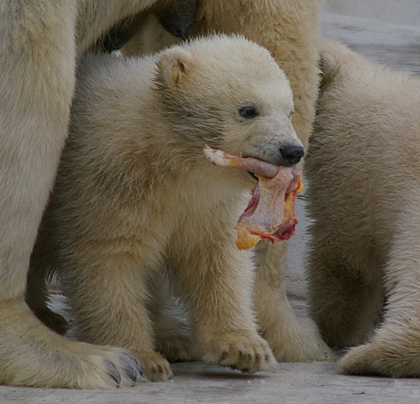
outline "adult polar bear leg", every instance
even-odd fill
[[[24,385],[44,387],[67,387],[88,389],[109,388],[114,388],[118,386],[133,386],[142,376],[142,369],[140,364],[134,356],[128,350],[110,347],[103,347],[67,340],[46,328],[32,313],[21,300],[4,301],[0,302],[0,377],[1,383],[17,385]]]
[[[74,35],[77,12],[75,0],[55,2],[41,1],[1,1],[0,6],[0,131],[1,135],[0,166],[0,287],[0,382],[21,385],[76,387],[81,388],[108,388],[119,385],[130,385],[140,378],[140,367],[136,359],[126,350],[102,348],[67,341],[48,330],[33,315],[23,301],[29,260],[38,227],[54,178],[60,154],[66,137],[70,105],[74,87],[75,51]]]
[[[25,6],[19,6],[11,2],[2,2],[0,6],[0,65],[1,69],[0,84],[0,103],[1,107],[0,124],[1,137],[0,160],[1,179],[0,184],[0,232],[1,298],[5,300],[20,298],[24,292],[29,259],[38,227],[54,178],[60,154],[66,137],[70,105],[74,87],[75,49],[73,37],[76,11],[72,0],[62,4],[51,5],[49,1],[36,2],[30,2]]]

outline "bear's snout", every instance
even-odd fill
[[[300,162],[300,161],[304,155],[304,149],[302,146],[298,146],[290,144],[287,144],[280,147],[280,151],[282,159],[282,165],[288,165],[286,166],[294,165]]]

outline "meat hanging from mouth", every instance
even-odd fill
[[[203,152],[206,158],[218,167],[234,167],[243,169],[255,175],[258,181],[252,192],[252,197],[248,206],[240,217],[235,228],[238,232],[236,243],[237,247],[242,250],[252,248],[262,239],[266,238],[273,242],[288,239],[294,235],[297,222],[295,211],[295,202],[296,196],[302,189],[301,175],[295,167],[277,165],[251,157],[231,156],[220,150],[213,149],[206,145]]]

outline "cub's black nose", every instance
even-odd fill
[[[284,162],[284,165],[294,165],[300,162],[300,161],[304,155],[304,150],[302,146],[290,145],[285,145],[280,148],[280,152]]]

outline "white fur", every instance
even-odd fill
[[[88,388],[111,387],[118,385],[130,385],[140,377],[135,357],[123,350],[91,347],[66,341],[45,328],[33,315],[24,303],[24,295],[29,260],[39,223],[53,183],[60,154],[66,138],[70,106],[74,90],[74,76],[76,57],[121,19],[142,11],[155,1],[114,1],[110,0],[92,1],[65,0],[61,1],[42,0],[33,2],[0,1],[0,130],[1,136],[0,159],[0,283],[0,383]]]
[[[339,346],[366,344],[350,350],[340,362],[346,372],[367,374],[372,373],[393,376],[420,376],[420,254],[418,237],[420,232],[419,138],[420,134],[420,80],[407,74],[395,72],[373,63],[351,51],[343,45],[325,40],[321,48],[323,74],[314,135],[311,141],[306,167],[309,184],[307,195],[310,201],[309,210],[314,222],[311,228],[312,240],[309,261],[309,281],[311,308],[314,317],[329,344]],[[386,302],[382,321],[381,314],[385,298]]]
[[[220,1],[216,0],[201,0],[198,9],[197,23],[193,28],[192,36],[205,34],[214,31],[227,34],[239,33],[267,48],[288,78],[294,95],[295,112],[293,114],[293,125],[299,138],[306,147],[312,128],[312,122],[315,115],[315,103],[317,95],[318,73],[317,63],[318,59],[319,16],[322,4],[320,0],[305,1],[304,7],[298,0],[260,0],[245,2],[241,0]],[[307,318],[298,318],[293,311],[287,298],[285,284],[287,241],[273,245],[266,241],[261,241],[257,247],[257,262],[258,268],[254,291],[254,300],[260,329],[279,361],[305,361],[330,359],[334,357],[323,342],[313,322]],[[123,54],[130,55],[148,54],[152,50],[173,44],[177,39],[169,35],[160,27],[155,15],[147,15],[130,42],[122,50]]]
[[[0,161],[0,189],[2,197],[0,204],[0,277],[0,317],[1,321],[0,344],[0,382],[5,383],[87,388],[112,387],[116,385],[133,383],[126,375],[137,365],[124,353],[124,364],[118,359],[120,350],[111,351],[71,344],[53,334],[36,320],[23,302],[29,259],[42,213],[52,185],[61,150],[65,140],[74,85],[74,72],[77,57],[121,20],[134,15],[157,3],[170,6],[173,0],[78,0],[20,2],[8,0],[0,2],[0,130],[1,134]],[[198,19],[194,29],[196,33],[207,34],[215,30],[228,33],[241,33],[269,48],[288,76],[296,97],[294,123],[299,136],[306,143],[313,115],[316,90],[318,22],[321,0],[306,1],[304,7],[293,0],[283,1],[236,1],[204,0],[200,3]],[[261,327],[267,339],[271,342],[278,359],[305,359],[319,357],[319,349],[313,342],[313,333],[301,328],[288,304],[281,304],[285,300],[283,275],[285,265],[277,266],[278,261],[270,261],[258,273],[256,284],[274,285],[270,280],[274,275],[278,281],[268,301],[258,294],[254,298],[259,312],[271,313]],[[40,280],[30,277],[30,287],[36,291]],[[87,376],[81,377],[77,367],[85,367]],[[52,351],[56,353],[54,363],[49,358]],[[266,301],[269,311],[265,310],[260,301]],[[68,366],[68,360],[74,361],[74,366]],[[112,364],[111,374],[107,362]],[[142,18],[132,20],[141,23]],[[151,32],[153,38],[160,35]]]
[[[51,264],[61,271],[74,316],[74,333],[77,338],[94,343],[123,346],[133,351],[145,367],[147,377],[152,380],[164,380],[171,376],[170,364],[155,350],[153,324],[150,307],[160,286],[154,279],[166,273],[178,294],[187,306],[198,353],[204,360],[253,372],[263,369],[272,363],[274,358],[266,342],[258,335],[252,309],[253,262],[251,253],[238,250],[235,245],[236,233],[234,227],[245,207],[255,180],[244,170],[216,167],[204,157],[203,148],[207,144],[231,154],[257,157],[276,163],[283,144],[302,145],[292,127],[290,116],[293,106],[292,93],[287,79],[266,50],[244,39],[221,36],[203,39],[172,48],[156,56],[143,59],[127,59],[110,56],[90,56],[81,63],[68,143],[64,153],[54,193],[40,235],[40,252],[52,247],[57,258]],[[245,119],[238,114],[242,106],[254,104],[259,114],[255,119]]]

